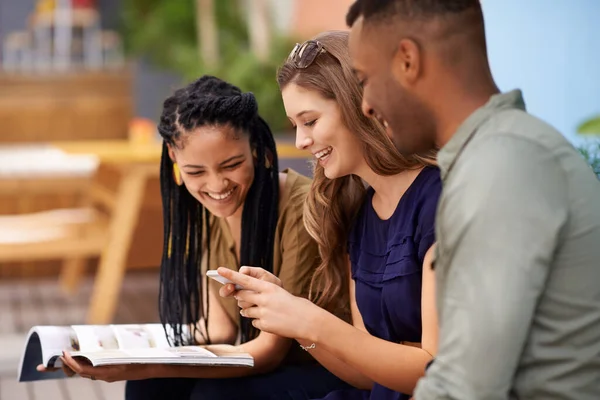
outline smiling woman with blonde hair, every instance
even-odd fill
[[[429,266],[434,240],[434,219],[441,183],[434,153],[404,157],[393,147],[386,122],[377,118],[367,118],[361,111],[362,94],[360,84],[352,71],[348,51],[348,33],[335,31],[323,33],[295,47],[277,76],[287,114],[296,130],[296,146],[310,152],[315,156],[314,180],[304,208],[304,222],[308,231],[318,244],[321,260],[311,282],[314,303],[291,295],[280,286],[281,282],[271,274],[259,268],[243,268],[237,273],[220,269],[220,273],[247,289],[235,292],[231,284],[221,290],[222,296],[235,295],[244,315],[253,319],[253,325],[264,331],[295,339],[325,367],[356,388],[331,393],[326,399],[407,399],[436,351],[437,339],[437,323],[434,304],[434,276]],[[352,325],[336,317],[350,303]]]

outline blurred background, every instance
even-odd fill
[[[61,382],[16,385],[14,379],[24,337],[31,326],[41,324],[157,322],[158,267],[162,248],[162,223],[158,176],[160,145],[155,126],[164,98],[178,87],[203,74],[213,74],[256,94],[261,113],[276,133],[282,168],[291,167],[310,175],[305,155],[295,150],[274,73],[294,45],[326,29],[346,29],[344,21],[349,0],[0,0],[0,399],[75,398],[74,393],[86,393],[91,399],[118,398],[113,385]],[[572,142],[600,176],[600,32],[597,24],[600,2],[593,0],[482,0],[492,69],[502,90],[522,88],[530,111],[557,127]]]

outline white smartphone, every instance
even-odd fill
[[[208,270],[206,274],[208,277],[224,285],[227,284],[234,284],[233,282],[226,278],[218,274],[217,270]],[[237,290],[241,290],[244,288],[237,284],[235,284],[235,289]]]

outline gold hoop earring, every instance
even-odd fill
[[[182,179],[180,170],[177,163],[173,163],[173,178],[175,182],[178,186],[181,186],[183,182]]]

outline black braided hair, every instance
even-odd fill
[[[208,282],[201,279],[200,264],[204,248],[210,261],[210,239],[209,212],[184,187],[176,184],[173,177],[173,163],[168,154],[168,146],[183,146],[180,136],[190,134],[196,128],[204,126],[227,126],[248,135],[251,147],[256,156],[254,180],[248,192],[243,207],[239,264],[261,267],[268,271],[273,272],[273,246],[278,214],[279,191],[278,162],[275,141],[268,125],[259,115],[256,99],[252,93],[243,93],[239,88],[212,76],[204,76],[176,92],[164,102],[158,129],[163,141],[160,178],[164,225],[164,239],[160,278],[159,307],[160,318],[170,343],[176,346],[193,344],[196,333],[201,333],[196,324],[203,318],[207,334],[208,309],[202,308],[203,290],[208,287]],[[255,337],[257,332],[247,318],[240,318],[241,340],[245,342]],[[184,325],[194,324],[190,334],[186,337]],[[210,337],[204,337],[205,342],[210,343]]]

